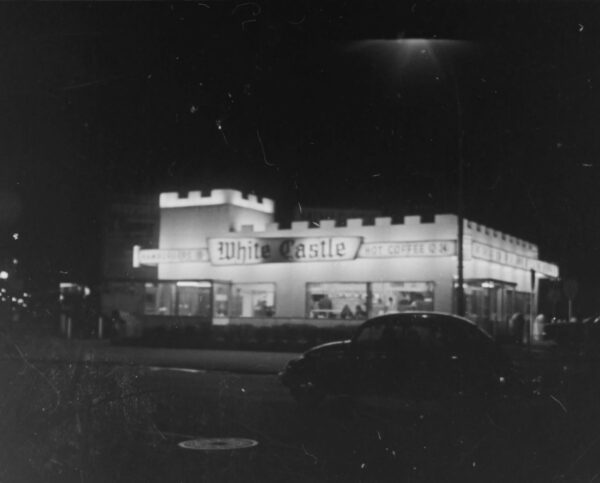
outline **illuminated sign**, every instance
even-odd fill
[[[423,257],[450,256],[456,254],[456,242],[452,240],[441,240],[438,241],[391,242],[365,243],[360,247],[359,257],[364,258],[390,258],[413,257]]]
[[[210,260],[213,265],[242,265],[271,263],[294,262],[341,261],[355,259],[362,240],[362,237],[310,237],[288,238],[254,238],[212,238],[208,240],[208,249],[210,256]]]
[[[133,266],[138,267],[141,265],[155,265],[163,263],[177,263],[200,262],[204,262],[208,261],[208,252],[206,248],[184,249],[142,249],[138,246],[134,246],[133,251]]]
[[[559,276],[559,271],[557,265],[539,260],[529,259],[528,262],[528,269],[532,269],[541,274],[551,277],[555,278]]]
[[[557,266],[553,264],[539,260],[530,258],[477,242],[473,242],[471,253],[472,257],[509,266],[526,270],[532,269],[547,276],[554,277],[558,277],[559,272]]]
[[[516,268],[528,269],[528,258],[517,254],[476,242],[472,242],[471,253],[472,257],[482,259],[489,261],[512,266]]]

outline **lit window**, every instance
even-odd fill
[[[307,310],[308,317],[318,319],[326,318],[343,319],[367,319],[367,283],[309,283],[307,286],[307,301],[308,305]]]
[[[384,282],[371,284],[372,296],[372,305],[371,316],[381,315],[386,313],[390,313],[408,311],[430,311],[434,309],[434,286],[433,282]]]
[[[211,304],[210,299],[210,287],[208,286],[186,284],[182,286],[178,282],[177,287],[177,315],[182,316],[194,316],[209,317]]]
[[[270,317],[275,315],[275,284],[271,283],[244,283],[240,284],[233,284],[230,311],[232,317]]]
[[[175,283],[145,283],[144,313],[148,315],[175,315]]]

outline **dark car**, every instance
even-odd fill
[[[368,320],[357,329],[352,339],[320,345],[309,350],[296,360],[291,360],[280,376],[281,382],[290,389],[292,396],[302,404],[316,404],[329,395],[370,395],[419,399],[431,399],[460,396],[482,398],[501,398],[521,393],[526,390],[515,373],[509,359],[489,336],[470,321],[453,315],[431,312],[404,312],[381,316]]]

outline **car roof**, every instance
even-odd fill
[[[409,318],[416,315],[438,317],[449,318],[458,322],[470,325],[477,328],[478,326],[472,321],[466,318],[453,314],[444,312],[432,311],[405,311],[399,312],[390,313],[374,317],[364,323],[369,325],[394,319],[396,321],[402,323],[404,318],[408,319]]]

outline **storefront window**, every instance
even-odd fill
[[[363,319],[367,318],[367,283],[309,283],[307,286],[307,297],[308,305],[307,309],[308,317],[315,318],[356,319]]]
[[[434,286],[433,282],[382,282],[380,283],[371,283],[372,303],[370,316],[381,315],[387,313],[400,312],[412,310],[427,311],[433,310],[434,305],[433,300]]]
[[[514,311],[521,313],[527,317],[529,317],[530,311],[531,294],[527,292],[515,292]]]
[[[146,283],[145,286],[144,313],[148,315],[175,315],[175,283]]]
[[[275,315],[275,284],[271,283],[245,283],[241,284],[232,284],[231,310],[231,317],[271,317]]]
[[[177,283],[177,315],[182,316],[197,316],[206,317],[210,316],[210,284],[206,282],[191,282],[183,281]]]
[[[229,307],[230,283],[221,283],[215,282],[213,286],[214,294],[214,311],[213,316],[216,318],[225,318],[229,316]]]
[[[513,288],[507,288],[506,292],[505,293],[505,310],[509,317],[513,314],[515,313],[515,299],[514,294],[515,296],[515,292]]]
[[[508,321],[513,314],[522,310],[522,298],[519,292],[515,292],[513,284],[496,280],[482,279],[465,280],[465,316],[494,337],[505,337],[509,332]]]
[[[479,285],[473,285],[465,284],[464,292],[465,296],[465,315],[469,320],[478,321],[484,319],[488,311],[487,304],[487,299],[484,288]]]
[[[145,283],[144,306],[144,314],[148,315],[179,316],[190,316],[209,317],[211,304],[211,286],[210,282],[179,281],[181,282],[171,282],[149,283]]]

